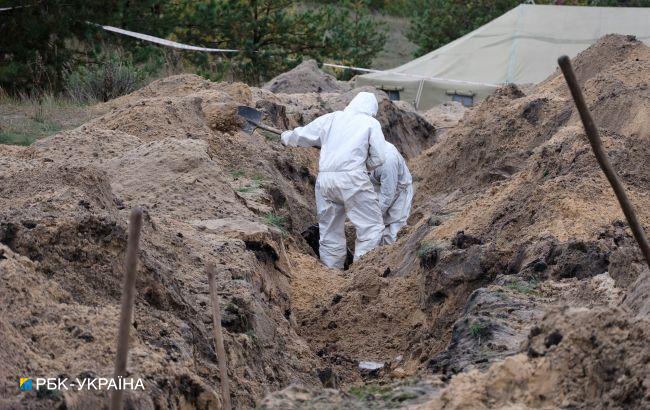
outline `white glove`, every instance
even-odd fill
[[[286,146],[296,146],[295,141],[291,141],[291,137],[294,131],[291,130],[282,132],[281,137],[281,142]]]

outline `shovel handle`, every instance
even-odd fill
[[[254,125],[257,127],[267,131],[271,132],[275,134],[280,135],[282,134],[282,131],[272,127],[259,123],[255,122]]]

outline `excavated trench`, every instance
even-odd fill
[[[379,119],[388,138],[404,153],[414,176],[416,193],[411,218],[396,244],[374,250],[344,272],[324,268],[315,252],[314,184],[317,173],[318,150],[283,147],[274,135],[241,133],[234,108],[241,104],[264,110],[266,122],[280,128],[294,127],[344,105],[360,90],[326,80],[333,92],[276,93],[239,84],[213,83],[188,74],[159,80],[132,94],[106,103],[105,114],[79,127],[20,149],[0,147],[0,316],[2,379],[10,386],[18,373],[38,377],[108,377],[112,374],[128,214],[136,205],[145,209],[129,372],[144,381],[146,390],[126,392],[130,408],[218,408],[220,379],[213,345],[206,263],[216,264],[233,403],[240,408],[352,408],[418,406],[425,408],[466,408],[506,406],[603,408],[615,402],[638,408],[648,405],[648,339],[647,271],[617,205],[590,152],[562,79],[556,74],[525,94],[513,86],[503,88],[471,111],[437,108],[423,117],[389,101],[381,91]],[[650,171],[643,165],[650,156],[648,140],[648,48],[631,38],[609,35],[573,61],[615,167],[619,169],[642,221],[650,221]],[[0,402],[3,407],[74,408],[100,407],[107,401],[107,391],[36,393],[7,389]],[[462,121],[439,134],[432,124],[448,124],[454,111]],[[291,90],[290,75],[269,84]],[[323,75],[301,70],[297,79]]]

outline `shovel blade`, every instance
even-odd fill
[[[251,107],[245,106],[237,106],[237,114],[245,120],[245,122],[242,127],[243,131],[249,134],[252,134],[262,119],[263,115],[262,112]]]

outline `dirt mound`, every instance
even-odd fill
[[[335,77],[320,70],[315,60],[306,60],[288,72],[283,73],[272,79],[262,87],[265,89],[274,93],[298,94],[315,92],[313,93],[338,93],[348,91],[352,88],[348,83],[339,81]]]
[[[313,223],[313,188],[317,150],[289,150],[260,134],[251,135],[215,126],[214,115],[229,116],[227,106],[217,110],[218,104],[252,103],[250,89],[244,85],[207,83],[194,76],[182,76],[159,81],[146,89],[112,102],[115,109],[79,128],[47,138],[26,149],[3,150],[0,159],[0,229],[3,313],[12,311],[12,319],[3,321],[3,356],[6,381],[26,372],[41,377],[96,375],[103,378],[111,375],[126,237],[126,219],[131,208],[141,206],[146,211],[138,277],[133,351],[129,365],[130,372],[145,381],[146,393],[129,396],[132,407],[216,406],[219,401],[217,371],[211,338],[208,288],[203,270],[208,260],[217,264],[230,364],[234,401],[248,407],[274,387],[279,388],[291,382],[317,383],[315,356],[293,330],[288,278],[290,270],[284,249],[287,245],[304,251],[310,248],[299,240],[304,224]],[[17,392],[3,399],[3,406],[51,407],[61,404],[69,408],[85,408],[104,401],[106,392],[90,392],[83,396],[62,394],[41,397]]]
[[[456,102],[446,102],[430,109],[423,114],[424,118],[432,124],[437,129],[445,129],[452,128],[458,124],[469,109],[465,107],[460,103]]]
[[[434,401],[420,407],[426,409],[498,408],[516,405],[528,408],[563,408],[580,407],[597,409],[620,408],[647,408],[650,404],[650,396],[647,382],[650,376],[647,363],[650,358],[647,345],[650,329],[650,322],[646,319],[632,319],[626,311],[614,308],[565,308],[552,310],[530,333],[523,347],[528,353],[513,356],[493,366],[485,373],[474,371],[455,377]]]
[[[548,407],[647,407],[648,272],[614,198],[593,157],[563,81],[557,73],[525,94],[514,86],[504,87],[471,111],[436,144],[435,127],[418,114],[391,103],[380,90],[380,119],[388,140],[395,142],[409,159],[417,187],[412,217],[395,245],[376,249],[343,273],[322,267],[301,232],[315,222],[313,199],[318,150],[282,147],[276,135],[240,132],[234,108],[242,103],[264,111],[264,122],[284,129],[301,125],[330,110],[342,108],[360,89],[339,93],[278,94],[242,84],[212,83],[195,76],[173,76],[106,104],[107,113],[74,130],[42,140],[29,148],[0,149],[0,283],[3,381],[14,386],[16,374],[37,377],[107,377],[111,375],[129,210],[137,206],[145,209],[129,372],[145,381],[145,392],[127,392],[129,407],[207,408],[220,406],[218,373],[212,339],[209,295],[204,266],[209,262],[216,264],[233,400],[238,406],[367,408],[421,405],[425,408]],[[613,164],[622,177],[643,222],[650,221],[650,189],[648,129],[650,49],[642,44],[622,36],[609,36],[577,57],[575,64]],[[105,404],[107,391],[32,393],[14,389],[0,399],[2,407],[87,408]],[[320,387],[342,387],[346,393]],[[267,394],[294,385],[263,400]]]
[[[466,114],[463,119],[446,137],[411,162],[416,186],[416,196],[410,222],[396,245],[371,252],[361,264],[353,265],[333,304],[314,306],[310,311],[298,312],[298,322],[304,325],[303,333],[343,379],[358,381],[363,377],[357,368],[359,361],[370,360],[386,364],[380,379],[401,377],[427,369],[446,380],[472,369],[483,370],[517,352],[535,322],[553,305],[559,303],[579,307],[607,306],[620,303],[619,293],[629,292],[629,305],[639,312],[647,309],[639,294],[632,291],[632,285],[647,269],[617,203],[592,154],[563,79],[557,73],[526,95],[514,86],[504,87]],[[611,159],[625,183],[642,221],[650,221],[650,173],[642,164],[650,157],[648,122],[650,74],[646,68],[650,62],[650,48],[625,36],[609,36],[577,57],[578,76],[601,132]],[[589,62],[611,49],[617,59]]]
[[[431,211],[455,215],[435,230],[438,237],[450,237],[460,230],[479,237],[494,237],[499,245],[518,245],[523,240],[540,240],[549,235],[563,241],[592,238],[597,231],[623,216],[591,153],[576,112],[559,72],[550,79],[538,86],[531,95],[523,95],[514,86],[501,90],[482,103],[448,137],[446,143],[431,147],[415,165],[416,178],[427,182],[420,185],[416,200],[422,214],[431,215]],[[650,74],[644,69],[650,58],[648,47],[624,37],[608,37],[576,58],[577,73],[614,165],[624,180],[643,220],[650,217],[644,204],[650,176],[648,169],[639,165],[650,155],[647,140],[649,97]],[[600,67],[598,74],[585,79],[593,53],[606,54],[608,49],[624,50],[624,60]],[[442,209],[430,199],[434,195],[438,197],[455,192]]]
[[[315,222],[313,188],[317,171],[318,149],[287,149],[274,136],[259,132],[249,135],[241,131],[235,108],[238,104],[252,106],[264,111],[264,122],[283,128],[300,126],[326,110],[310,111],[300,96],[326,96],[336,108],[343,106],[357,94],[278,94],[237,83],[213,83],[191,74],[161,79],[134,93],[103,104],[103,114],[80,127],[40,141],[27,148],[0,148],[0,266],[4,291],[2,312],[15,312],[2,323],[6,381],[26,372],[38,377],[95,375],[103,378],[111,375],[129,210],[142,206],[145,214],[140,256],[130,372],[145,381],[145,393],[127,395],[131,407],[217,407],[219,384],[210,328],[211,320],[205,266],[209,261],[216,264],[234,402],[243,407],[253,406],[263,395],[292,383],[318,385],[322,361],[299,334],[295,311],[307,310],[313,300],[292,297],[294,292],[320,300],[330,295],[299,281],[304,266],[326,274],[323,289],[339,289],[333,273],[319,265],[300,233]],[[86,408],[106,401],[106,392],[88,392],[84,395],[54,394],[48,396],[17,392],[2,400],[5,406]],[[429,137],[416,116],[394,134],[413,150]],[[402,111],[386,102],[382,112],[388,112],[392,121],[399,121]],[[298,98],[296,105],[284,102],[289,98]]]
[[[547,308],[547,312],[525,336],[521,348],[523,352],[498,361],[483,371],[476,369],[457,375],[447,384],[435,378],[397,382],[369,384],[365,386],[348,388],[346,393],[327,390],[312,391],[292,386],[266,398],[262,408],[272,409],[289,408],[351,408],[358,409],[381,408],[447,409],[530,408],[587,408],[600,409],[623,408],[647,408],[650,404],[650,395],[647,383],[649,376],[647,339],[650,335],[650,321],[646,318],[635,318],[627,311],[614,307],[564,307]]]

